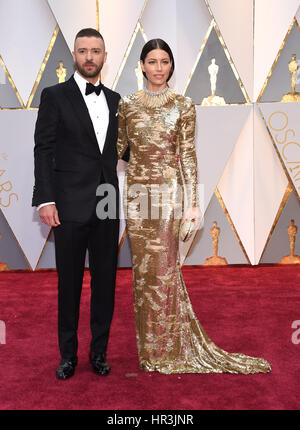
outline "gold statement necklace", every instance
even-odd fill
[[[145,89],[141,90],[136,93],[136,97],[137,101],[141,103],[145,106],[149,108],[155,108],[160,107],[166,104],[170,101],[175,99],[176,95],[175,91],[168,87],[168,86],[163,89],[163,90],[156,92],[152,92],[145,88]]]

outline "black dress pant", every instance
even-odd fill
[[[62,358],[68,359],[77,357],[78,341],[77,334],[79,315],[80,301],[84,271],[86,253],[88,249],[89,259],[89,266],[91,277],[91,289],[90,322],[92,338],[90,348],[93,354],[105,353],[107,346],[110,326],[113,312],[118,249],[119,227],[119,219],[97,219],[96,210],[88,222],[82,223],[61,221],[61,225],[54,228],[56,259],[56,264],[58,275],[58,327],[59,347]]]

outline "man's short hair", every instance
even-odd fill
[[[75,42],[77,38],[84,37],[94,37],[102,39],[104,43],[104,39],[103,37],[100,33],[100,32],[95,29],[91,28],[87,28],[80,30],[77,34],[75,38]]]

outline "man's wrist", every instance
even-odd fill
[[[55,205],[55,202],[46,202],[48,203],[43,203],[38,206],[37,208],[38,212],[42,207],[49,205]]]

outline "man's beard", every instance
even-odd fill
[[[103,62],[97,67],[94,69],[90,71],[86,70],[85,68],[80,66],[76,61],[75,63],[75,67],[78,72],[83,76],[86,78],[92,78],[97,77],[100,73],[102,69],[103,65]],[[96,65],[93,63],[89,63],[87,62],[83,65],[91,64]]]

